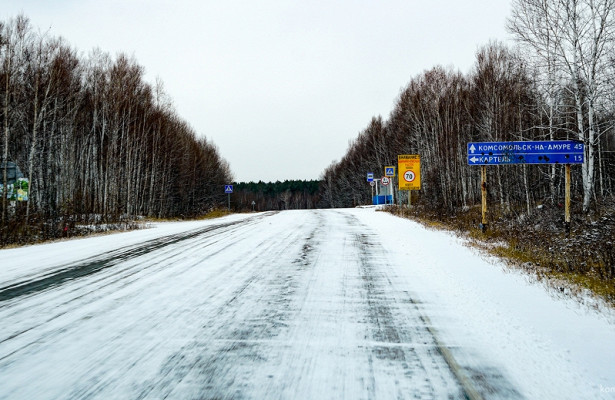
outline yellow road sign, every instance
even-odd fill
[[[398,155],[398,168],[399,190],[420,190],[421,181],[420,170],[420,155]]]

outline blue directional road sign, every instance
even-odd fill
[[[233,185],[225,185],[225,193],[233,193]]]
[[[374,173],[372,172],[368,172],[367,175],[367,182],[372,182],[374,178]]]
[[[468,143],[468,165],[494,165],[517,164],[582,164],[584,161],[584,144],[580,142],[570,141],[541,141],[507,142],[482,142]]]

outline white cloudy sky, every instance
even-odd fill
[[[320,0],[316,1],[250,0],[0,0],[0,19],[5,20],[23,12],[37,29],[62,37],[85,55],[95,46],[113,55],[122,52],[132,55],[145,67],[147,81],[161,79],[179,114],[199,133],[216,143],[223,157],[228,160],[237,181],[300,179],[317,179],[324,168],[344,155],[349,143],[377,114],[387,118],[401,89],[414,76],[438,64],[468,72],[472,68],[476,49],[491,40],[508,41],[504,23],[510,11],[510,0]]]

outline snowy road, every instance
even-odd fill
[[[163,399],[421,399],[464,398],[477,395],[487,398],[563,398],[591,394],[593,398],[610,398],[611,370],[598,377],[577,362],[575,349],[560,349],[537,328],[517,327],[519,320],[501,327],[504,308],[460,316],[454,305],[472,307],[480,288],[462,287],[451,301],[438,287],[449,279],[424,256],[430,266],[408,263],[421,259],[419,248],[394,250],[399,240],[420,242],[433,234],[409,222],[369,210],[327,210],[256,214],[89,239],[0,251],[4,272],[0,271],[0,399]],[[605,347],[612,344],[613,326],[596,316],[572,310],[573,318],[590,318]],[[438,251],[468,254],[492,269],[507,282],[518,278],[503,273],[450,239]],[[545,302],[561,309],[563,319],[571,308],[544,294]],[[604,359],[589,360],[609,369],[613,352]],[[530,285],[526,290],[543,292],[542,288]],[[432,275],[439,283],[428,283]]]

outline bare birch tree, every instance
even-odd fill
[[[605,74],[608,69],[608,52],[612,49],[615,39],[615,0],[513,0],[513,14],[508,23],[508,28],[520,42],[537,55],[536,60],[540,66],[555,75],[554,68],[566,73],[571,88],[575,103],[577,129],[576,134],[577,139],[585,143],[585,162],[582,167],[583,190],[583,211],[588,211],[594,188],[595,151],[601,132],[598,122],[597,108],[604,100],[604,90]]]

